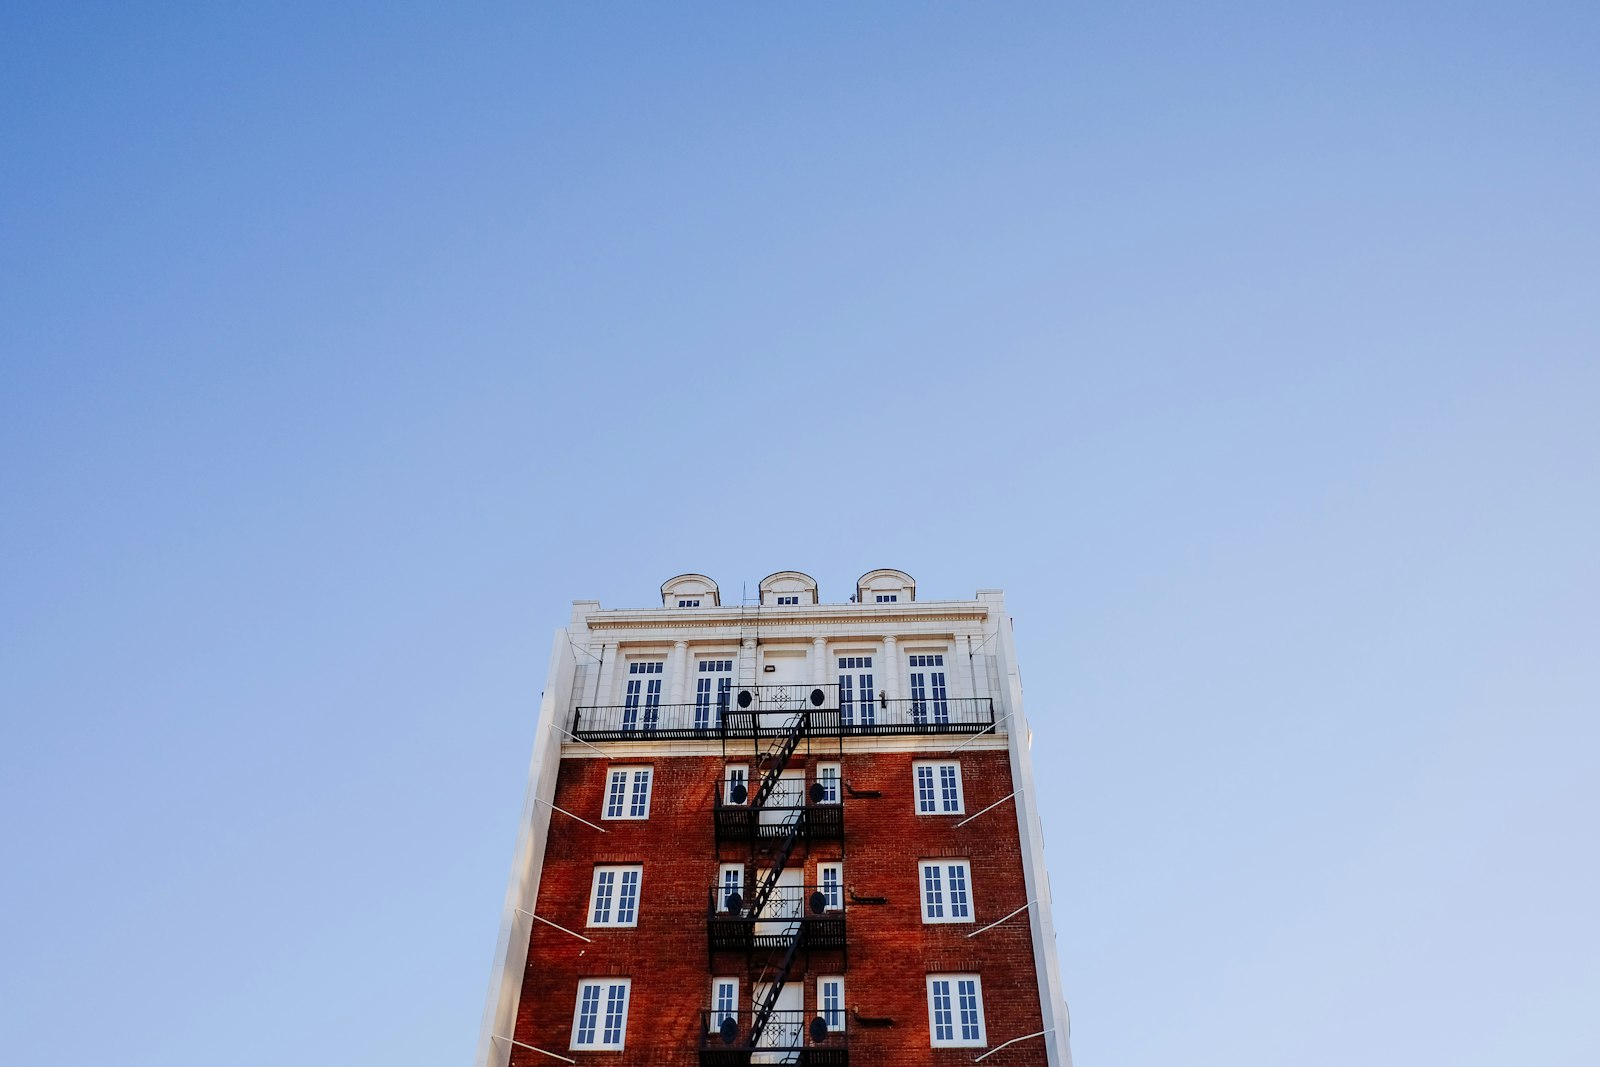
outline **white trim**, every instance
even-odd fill
[[[845,1030],[845,1022],[848,1009],[845,994],[845,980],[843,975],[822,975],[816,979],[816,1014],[827,1021],[829,1032],[841,1032]],[[828,982],[837,982],[839,986],[838,1011],[838,1026],[829,1020],[824,998],[824,984]]]
[[[589,896],[586,925],[591,928],[631,928],[637,926],[642,902],[642,864],[608,864],[595,866]],[[632,920],[627,922],[618,921],[616,917],[621,912],[623,884],[629,872],[636,872],[638,876],[635,885]],[[607,904],[607,919],[598,921],[595,917],[602,874],[611,874],[615,876]]]
[[[569,1048],[580,1051],[623,1050],[626,1045],[628,1015],[631,1004],[631,978],[617,977],[580,979],[577,987]],[[584,989],[591,986],[598,987],[601,993],[592,1030],[598,1040],[587,1043],[578,1043]],[[604,1042],[604,1036],[610,1004],[610,988],[619,984],[624,988],[619,1040],[614,1043]]]
[[[825,885],[823,874],[824,870],[832,870],[838,875],[835,883],[838,893],[838,903],[829,902],[824,911],[842,910],[843,906],[845,890],[843,876],[843,864],[839,861],[823,861],[816,864],[816,884],[819,891],[823,891],[826,898]]]
[[[923,924],[972,924],[975,920],[976,901],[970,860],[955,858],[942,858],[918,861],[918,890]],[[949,876],[952,867],[960,867],[963,873],[961,878],[965,891],[965,915],[955,915],[954,885],[955,879]],[[939,900],[935,902],[942,914],[930,915],[927,871],[934,870]]]
[[[923,816],[965,815],[964,784],[960,761],[955,759],[914,760],[912,765],[913,775],[913,798],[915,815]],[[921,767],[933,767],[933,801],[936,807],[932,812],[923,810],[919,790],[918,771]],[[956,807],[952,810],[945,807],[942,767],[955,767]]]
[[[981,976],[974,973],[952,973],[948,974],[927,974],[926,979],[930,1047],[936,1048],[959,1047],[982,1047],[987,1044],[985,1014],[981,981]],[[976,1003],[978,1036],[975,1040],[958,1036],[962,1026],[959,982],[970,979],[973,983]],[[937,980],[950,983],[950,1004],[952,1037],[944,1040],[937,1039],[937,1024],[934,999],[934,984]]]
[[[615,765],[608,768],[605,787],[603,792],[601,817],[603,821],[639,821],[648,819],[653,796],[653,766]],[[619,774],[624,775],[624,785],[619,814],[610,815],[613,779]],[[644,794],[644,812],[640,815],[632,814],[634,796],[637,789],[637,781],[640,774],[647,776]]]

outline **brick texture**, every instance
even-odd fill
[[[710,1007],[712,976],[740,977],[740,1008],[750,1008],[753,975],[743,954],[720,953],[708,960],[705,918],[709,893],[722,862],[751,861],[748,845],[715,845],[711,805],[724,763],[719,758],[666,756],[635,760],[566,759],[561,766],[554,803],[607,829],[603,834],[557,812],[552,817],[536,912],[592,939],[590,944],[544,925],[535,925],[517,1018],[516,1039],[587,1063],[696,1065],[702,1011]],[[988,1047],[1043,1029],[1027,911],[972,939],[967,935],[1027,903],[1013,805],[1007,801],[959,830],[960,816],[915,814],[912,761],[941,753],[831,753],[815,743],[810,758],[790,761],[814,777],[817,762],[842,762],[842,777],[858,791],[881,791],[881,798],[844,797],[846,840],[797,849],[788,866],[804,866],[806,884],[816,882],[816,863],[843,859],[845,885],[862,897],[887,897],[887,904],[848,906],[848,957],[817,951],[803,976],[804,953],[789,981],[804,983],[807,1017],[817,1009],[816,976],[844,974],[846,1003],[865,1017],[893,1019],[890,1028],[849,1024],[850,1063],[861,1067],[970,1064],[981,1048],[931,1049],[925,976],[931,973],[980,974]],[[633,980],[624,1051],[569,1050],[578,980],[626,975]],[[917,861],[945,857],[971,860],[974,923],[923,924]],[[638,926],[627,929],[586,927],[593,868],[606,863],[641,863],[643,868]],[[655,767],[650,818],[642,821],[600,819],[608,768],[634,765]],[[976,812],[1012,792],[1006,751],[960,752],[966,813]],[[1040,1040],[1021,1042],[982,1061],[997,1067],[1043,1067],[1047,1060]],[[510,1062],[517,1067],[557,1062],[516,1048]]]

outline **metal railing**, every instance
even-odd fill
[[[976,733],[995,724],[992,698],[985,697],[914,697],[847,702],[840,706],[840,731],[846,736],[861,736]]]
[[[731,1011],[706,1010],[701,1012],[700,1059],[701,1067],[727,1067],[766,1063],[794,1063],[815,1065],[819,1067],[845,1067],[848,1063],[847,1011],[842,1005],[827,1015],[798,1010],[776,1010],[771,1012],[758,1042],[751,1042],[756,1012],[750,1009]]]
[[[839,703],[837,686],[755,687],[750,705],[742,708],[736,703],[740,690],[734,691],[726,703],[668,704],[576,707],[570,733],[583,741],[750,739],[781,736],[789,729],[809,695],[796,698],[794,694],[820,690],[825,696],[822,705],[809,707],[807,729],[810,736],[877,736],[976,733],[995,726],[992,698],[968,697],[877,699]],[[765,689],[783,690],[782,698],[760,696]]]
[[[574,710],[571,733],[584,741],[627,740],[686,740],[730,738],[776,737],[788,732],[801,712],[809,713],[807,729],[810,734],[839,735],[838,685],[786,684],[740,687],[724,693],[710,694],[694,703],[661,704],[638,701],[622,705],[580,706]]]
[[[842,838],[844,831],[844,808],[838,801],[810,803],[797,781],[794,788],[782,788],[769,796],[766,804],[758,808],[749,803],[735,804],[725,802],[723,783],[717,784],[713,811],[717,841],[747,840],[757,844],[779,842],[794,830],[802,840],[832,840]]]
[[[778,885],[771,891],[764,906],[756,908],[754,889],[714,884],[708,892],[707,921],[714,926],[735,927],[753,926],[781,934],[783,944],[798,932],[797,925],[810,927],[821,936],[842,938],[847,913],[845,890],[841,884]]]

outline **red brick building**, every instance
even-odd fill
[[[1071,1065],[1018,671],[1002,594],[985,590],[969,601],[918,601],[911,576],[887,568],[863,575],[848,603],[821,604],[816,582],[800,572],[780,571],[760,583],[759,603],[724,607],[713,580],[684,574],[662,585],[660,608],[602,610],[597,602],[576,601],[570,626],[557,633],[541,709],[522,836],[515,862],[478,1060],[482,1067],[552,1063],[727,1065],[790,1063],[870,1067],[912,1064]]]

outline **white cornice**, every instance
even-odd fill
[[[584,620],[589,630],[686,629],[723,629],[758,630],[764,633],[793,630],[802,632],[821,625],[870,625],[878,629],[887,624],[913,624],[940,621],[981,621],[989,618],[990,604],[975,601],[899,603],[890,609],[875,605],[809,605],[762,608],[632,609],[607,609],[588,613]]]

